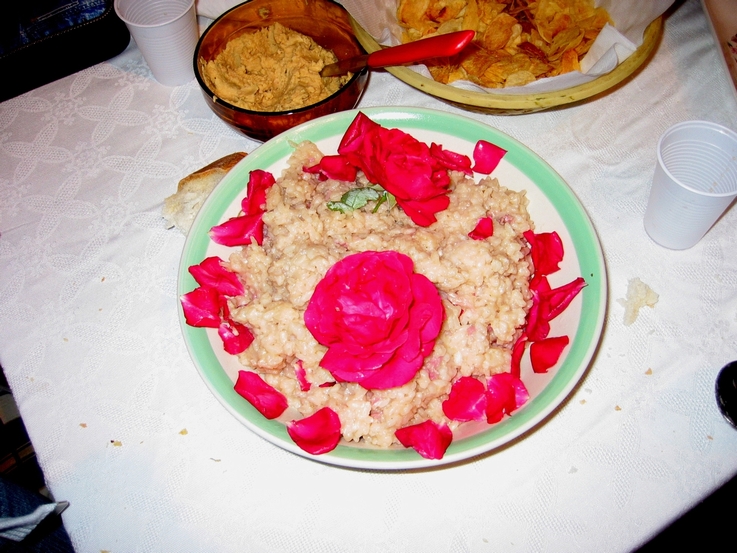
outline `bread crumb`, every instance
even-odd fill
[[[652,290],[648,285],[642,282],[639,278],[635,277],[629,281],[626,298],[617,300],[621,305],[625,307],[624,320],[624,325],[629,326],[635,322],[638,316],[640,308],[647,306],[653,308],[659,299],[659,295]]]
[[[248,155],[244,152],[237,152],[217,160],[182,179],[178,184],[178,188],[176,193],[166,198],[162,210],[162,215],[167,222],[167,228],[175,227],[186,235],[202,205],[211,192],[227,173],[242,159]]]

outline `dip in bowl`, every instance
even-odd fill
[[[350,16],[342,6],[330,0],[250,0],[231,9],[214,21],[202,35],[195,50],[194,61],[195,75],[210,108],[229,125],[249,137],[264,141],[290,128],[315,118],[355,107],[366,85],[368,74],[366,70],[340,77],[319,77],[319,71],[324,65],[365,53],[353,32]]]

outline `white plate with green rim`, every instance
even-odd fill
[[[270,442],[291,452],[329,464],[366,469],[397,470],[436,466],[453,463],[489,452],[521,436],[545,420],[567,397],[586,371],[598,345],[606,311],[607,291],[604,259],[596,233],[583,207],[567,184],[547,163],[525,146],[501,132],[475,120],[449,113],[419,108],[369,108],[360,110],[386,128],[398,128],[427,143],[435,142],[450,150],[471,156],[476,142],[481,138],[506,149],[507,153],[492,174],[503,186],[515,190],[526,190],[529,201],[528,208],[537,233],[557,231],[563,241],[565,254],[560,270],[549,277],[551,286],[556,287],[582,276],[588,284],[563,313],[551,322],[551,336],[568,335],[571,341],[559,363],[546,374],[533,374],[526,356],[522,366],[522,379],[530,393],[530,400],[511,416],[496,424],[468,423],[461,425],[442,460],[427,460],[410,448],[379,449],[341,442],[332,452],[317,456],[306,453],[289,438],[284,423],[279,420],[267,420],[232,388],[239,369],[243,368],[235,357],[225,353],[216,330],[187,326],[180,307],[180,320],[186,345],[203,380],[223,406],[249,429]],[[333,114],[298,126],[266,142],[234,167],[212,192],[195,219],[185,244],[179,269],[178,286],[179,296],[197,287],[187,268],[214,254],[226,260],[233,249],[217,245],[208,238],[210,228],[238,214],[250,171],[257,169],[269,171],[278,179],[295,145],[305,140],[313,141],[326,154],[335,154],[341,137],[358,112],[354,110]]]

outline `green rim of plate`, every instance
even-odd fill
[[[581,203],[563,179],[535,153],[511,137],[485,124],[463,116],[422,108],[368,108],[337,113],[302,124],[265,143],[239,163],[216,188],[202,207],[189,233],[180,262],[178,285],[179,296],[197,287],[187,268],[204,260],[210,243],[208,230],[221,222],[225,211],[243,192],[250,170],[269,167],[290,155],[294,144],[307,140],[315,142],[342,134],[359,111],[386,127],[398,127],[411,133],[412,129],[439,131],[473,143],[483,138],[507,150],[505,160],[526,175],[549,200],[563,220],[574,246],[581,274],[588,284],[581,293],[582,305],[579,323],[566,358],[544,389],[513,415],[477,434],[453,442],[441,461],[424,459],[411,449],[379,449],[340,445],[331,452],[320,456],[311,456],[297,447],[289,437],[284,423],[266,419],[233,389],[233,384],[217,359],[205,330],[187,325],[180,306],[179,315],[185,341],[193,360],[206,384],[226,408],[252,430],[266,439],[292,452],[331,464],[360,468],[387,469],[406,469],[447,464],[472,457],[504,445],[536,426],[564,401],[586,370],[599,342],[606,309],[606,275],[602,251],[595,231]]]

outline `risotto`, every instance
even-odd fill
[[[333,206],[350,189],[372,186],[360,171],[356,183],[326,178],[303,170],[318,163],[323,155],[314,144],[306,141],[297,147],[283,173],[267,191],[263,244],[251,243],[231,255],[227,267],[241,278],[246,294],[231,302],[230,317],[251,330],[254,340],[238,357],[241,363],[286,397],[290,406],[307,418],[326,406],[339,415],[342,439],[384,448],[398,443],[395,433],[398,429],[430,420],[456,428],[460,422],[447,419],[442,407],[455,381],[466,376],[484,381],[492,375],[509,371],[513,346],[520,337],[532,304],[530,247],[522,234],[535,228],[528,214],[526,193],[507,189],[489,176],[478,182],[460,171],[450,171],[449,207],[438,213],[435,224],[420,227],[391,202],[372,203],[344,213]],[[328,349],[317,341],[305,324],[305,312],[316,287],[332,266],[353,253],[390,250],[407,255],[414,263],[414,272],[425,276],[438,288],[445,317],[433,348],[414,377],[404,385],[387,389],[366,389],[356,382],[341,382],[319,364]],[[482,240],[472,239],[468,233],[484,217],[493,219],[493,234]]]

